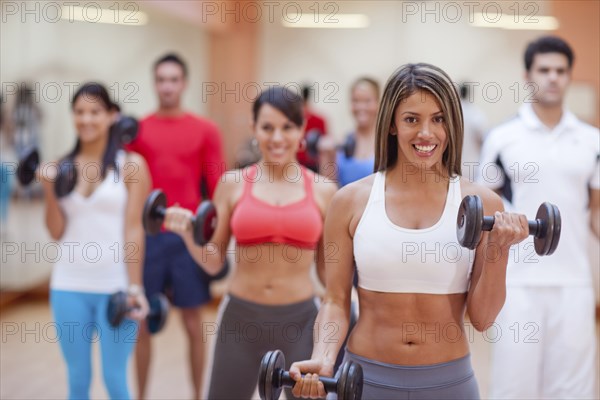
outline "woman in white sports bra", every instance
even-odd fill
[[[345,359],[361,363],[364,375],[363,399],[462,399],[479,398],[478,386],[471,367],[468,339],[463,317],[468,312],[472,326],[480,332],[493,323],[505,300],[505,275],[510,246],[526,238],[529,232],[525,216],[503,212],[502,200],[492,191],[461,179],[461,153],[463,138],[463,122],[459,97],[449,76],[437,67],[427,64],[408,64],[397,70],[387,82],[378,115],[376,144],[375,173],[340,189],[333,198],[325,222],[325,246],[335,245],[336,254],[326,259],[327,291],[318,315],[312,360],[293,363],[290,373],[297,382],[292,393],[298,396],[312,398],[325,397],[324,387],[318,380],[318,375],[331,376],[336,357],[347,331],[354,258],[358,269],[359,319],[348,340]],[[496,219],[493,230],[484,234],[475,252],[462,247],[457,243],[456,222],[459,205],[463,197],[470,194],[481,196],[485,215],[494,215]],[[300,380],[300,372],[308,374]]]

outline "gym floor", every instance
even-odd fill
[[[0,399],[52,399],[65,398],[67,394],[66,371],[54,330],[49,306],[47,300],[24,300],[1,313],[0,320],[3,334],[0,350],[1,357],[0,370]],[[188,381],[188,367],[184,334],[177,310],[172,310],[165,329],[156,336],[153,345],[153,361],[148,396],[153,399],[191,399],[191,390]],[[482,335],[477,334],[471,348],[475,372],[484,398],[487,390],[489,347]],[[91,397],[95,399],[106,399],[107,395],[102,382],[98,347],[95,343],[93,353],[93,379]],[[206,323],[214,322],[216,318],[216,307],[211,305],[205,315]],[[135,388],[133,362],[131,362],[129,374],[130,388]],[[207,349],[212,349],[213,335],[207,335]],[[210,362],[210,350],[205,361]]]
[[[27,296],[2,309],[0,316],[2,339],[0,343],[0,399],[58,399],[67,397],[66,371],[56,336],[48,301],[43,290],[41,296]],[[28,250],[35,249],[34,243],[39,243],[42,250],[49,239],[43,225],[43,211],[42,202],[12,203],[8,223],[8,234],[3,237],[3,258],[8,257],[8,263],[3,259],[0,277],[2,295],[18,292],[26,286],[45,285],[51,266],[42,258],[33,263],[33,255],[23,263],[17,258],[10,258],[8,244],[22,246],[26,241]],[[172,308],[165,328],[153,341],[153,361],[149,383],[148,396],[152,399],[188,399],[192,397],[191,384],[188,377],[188,364],[186,350],[186,340],[178,311]],[[482,398],[486,398],[488,384],[490,345],[483,334],[476,333],[471,344],[473,364],[480,387]],[[99,352],[95,343],[93,353],[93,377],[91,397],[95,399],[104,399],[108,397],[102,382]],[[217,315],[217,304],[212,304],[205,312],[205,323],[214,323]],[[206,366],[210,364],[213,335],[206,334]],[[133,359],[129,369],[130,389],[135,393]],[[226,282],[220,282],[212,289],[216,295],[223,292]]]

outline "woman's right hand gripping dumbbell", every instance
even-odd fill
[[[335,361],[335,357],[329,362],[322,358],[315,358],[308,360],[294,362],[290,367],[290,377],[296,381],[296,383],[292,390],[293,395],[297,397],[316,399],[319,398],[324,398],[328,395],[323,384],[319,381],[319,377],[332,377]],[[303,378],[301,374],[305,374]]]
[[[129,311],[127,315],[130,318],[137,321],[142,321],[147,317],[150,310],[150,307],[142,286],[137,284],[131,284],[128,289],[127,294],[127,304]]]
[[[183,240],[190,243],[194,242],[193,234],[192,217],[195,215],[189,210],[181,207],[177,204],[176,204],[166,209],[164,224],[164,228],[181,236]]]

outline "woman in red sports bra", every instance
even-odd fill
[[[260,360],[266,351],[282,348],[289,363],[309,357],[312,349],[312,331],[318,308],[310,272],[315,260],[319,277],[323,277],[324,255],[322,241],[322,231],[326,210],[337,186],[303,167],[296,161],[296,153],[303,144],[304,123],[302,97],[282,87],[274,87],[263,92],[254,103],[252,128],[262,157],[258,162],[244,169],[225,172],[218,184],[213,201],[218,213],[218,225],[211,242],[205,247],[197,246],[193,241],[190,224],[191,212],[177,207],[168,208],[165,227],[181,235],[193,257],[208,273],[216,274],[223,264],[231,235],[236,239],[235,264],[227,294],[220,305],[211,378],[208,392],[203,397],[213,399],[250,399],[256,387]],[[289,390],[287,398],[294,398]],[[334,249],[327,253],[334,255]]]

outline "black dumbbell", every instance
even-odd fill
[[[149,312],[146,318],[146,322],[148,327],[149,332],[153,334],[158,332],[162,329],[166,322],[169,308],[169,304],[166,296],[161,293],[158,293],[149,299]],[[107,315],[109,322],[112,327],[116,327],[120,325],[127,315],[133,308],[127,305],[127,299],[128,295],[125,292],[121,291],[111,295],[108,306]]]
[[[318,144],[322,136],[319,130],[313,129],[307,133],[306,138],[306,147],[307,151],[311,157],[316,158],[318,155]],[[356,144],[355,134],[351,134],[347,136],[345,141],[343,145],[336,147],[342,150],[346,158],[350,158],[354,155]]]
[[[203,246],[207,244],[213,236],[217,223],[217,216],[216,209],[211,201],[205,200],[197,207],[196,214],[192,218],[193,237],[196,244]],[[143,225],[146,232],[152,235],[157,234],[160,230],[165,217],[167,200],[166,195],[160,190],[154,190],[147,199],[143,211]]]
[[[54,187],[56,196],[60,198],[70,193],[76,185],[77,181],[77,173],[74,163],[68,159],[64,159],[59,162],[57,166],[57,174]],[[16,173],[17,174],[17,178],[21,185],[26,186],[30,184],[34,180],[37,168],[39,168],[40,162],[39,152],[34,147],[25,152],[24,156],[19,163]]]
[[[481,198],[475,195],[469,195],[462,200],[457,217],[457,234],[458,242],[464,247],[471,249],[475,249],[481,239],[482,231],[488,231],[492,230],[494,223],[494,216],[483,216],[483,204]],[[561,216],[558,208],[554,205],[545,201],[538,209],[535,220],[528,220],[529,234],[534,236],[534,247],[537,254],[542,255],[551,255],[555,250],[559,242],[561,230]]]
[[[135,118],[127,116],[122,116],[110,127],[111,134],[118,139],[121,144],[128,144],[132,142],[137,136],[139,128],[138,122]]]
[[[77,183],[77,171],[75,165],[71,160],[66,159],[62,160],[58,163],[58,171],[56,179],[54,185],[55,192],[58,198],[65,196],[72,192]]]
[[[27,150],[22,158],[19,162],[16,173],[17,174],[17,178],[21,185],[25,186],[30,184],[34,180],[35,176],[35,172],[40,164],[40,160],[39,153],[36,148],[32,148]]]
[[[262,400],[278,400],[283,387],[293,387],[296,383],[285,369],[285,359],[281,350],[274,350],[266,353],[261,362],[259,373],[259,395]],[[361,365],[352,361],[343,363],[338,378],[319,377],[319,381],[322,382],[327,393],[336,393],[338,400],[359,400],[362,398],[363,380],[363,374]]]

